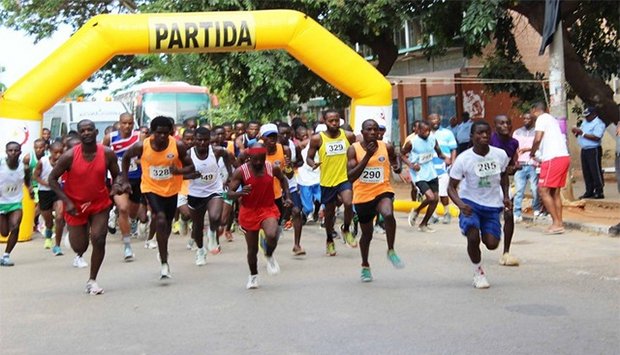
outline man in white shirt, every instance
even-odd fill
[[[546,112],[547,108],[545,102],[539,102],[534,105],[531,110],[531,114],[536,117],[535,129],[536,133],[530,154],[533,160],[536,156],[536,152],[540,149],[542,163],[540,167],[539,184],[539,191],[540,197],[546,209],[552,217],[552,225],[544,232],[547,234],[560,234],[564,233],[562,214],[562,203],[560,193],[561,188],[565,186],[566,179],[570,164],[570,158],[566,143],[566,138],[562,133],[559,124],[555,118]]]

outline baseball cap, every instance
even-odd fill
[[[382,118],[375,118],[374,120],[376,121],[380,129],[386,129],[386,120]]]
[[[587,116],[594,113],[594,114],[596,113],[596,109],[593,107],[587,107],[583,112],[583,116]]]
[[[268,123],[261,126],[259,133],[260,136],[264,137],[272,134],[276,134],[278,133],[278,129],[276,125],[272,123]]]

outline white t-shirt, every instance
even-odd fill
[[[501,173],[505,171],[510,160],[504,150],[495,147],[489,146],[489,151],[486,156],[481,156],[475,153],[471,147],[456,157],[449,173],[450,177],[461,181],[459,192],[459,196],[463,199],[467,199],[482,206],[491,207],[503,207],[503,195],[500,184],[501,178]]]
[[[312,186],[320,183],[320,167],[314,170],[306,163],[306,159],[308,152],[310,143],[301,151],[302,158],[304,163],[302,167],[298,168],[297,174],[296,178],[299,185],[306,186]],[[315,162],[319,163],[319,156],[317,153],[315,156]]]
[[[535,131],[542,131],[544,134],[539,149],[541,153],[541,157],[542,161],[547,161],[557,157],[569,156],[565,137],[562,133],[558,121],[553,116],[547,113],[544,113],[537,117],[535,125]]]

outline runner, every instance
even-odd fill
[[[34,173],[34,177],[39,184],[39,207],[46,226],[45,235],[46,239],[52,240],[52,232],[55,236],[55,243],[52,249],[53,255],[58,256],[64,255],[60,246],[62,238],[65,223],[63,214],[64,214],[63,206],[62,202],[51,189],[48,182],[49,175],[64,151],[64,147],[61,142],[57,141],[50,145],[50,155],[42,157],[37,163]]]
[[[86,292],[92,295],[102,294],[104,290],[97,284],[96,279],[105,255],[108,213],[111,205],[110,194],[120,194],[124,192],[117,180],[119,170],[116,156],[111,149],[96,142],[98,131],[91,120],[83,120],[78,123],[77,128],[80,136],[81,144],[76,145],[61,156],[49,175],[48,182],[51,188],[64,203],[65,213],[64,217],[68,227],[70,243],[73,250],[80,256],[88,249],[89,237],[92,244],[90,275],[86,285]],[[113,183],[111,192],[107,188],[105,180],[109,170]],[[63,174],[65,180],[63,188],[60,187],[59,179]],[[83,183],[88,180],[88,184]]]
[[[444,213],[442,220],[443,224],[449,224],[451,221],[451,216],[449,210],[449,198],[447,192],[449,181],[448,167],[449,167],[456,157],[457,145],[455,137],[451,130],[440,126],[441,120],[439,114],[431,114],[429,117],[429,124],[430,122],[432,132],[444,156],[449,157],[449,159],[442,159],[437,156],[433,156],[433,161],[434,167],[438,176],[438,193],[441,204],[443,205]]]
[[[518,157],[519,142],[511,136],[512,130],[512,123],[509,117],[505,115],[499,115],[494,118],[495,131],[491,136],[490,141],[490,145],[503,150],[507,155],[509,162],[505,172],[509,176],[514,175],[517,168],[516,164]],[[504,249],[499,261],[499,265],[510,266],[518,266],[520,261],[509,253],[512,239],[514,232],[514,218],[512,204],[510,209],[505,208],[503,213],[504,221],[503,231],[504,233]],[[508,197],[513,201],[511,196]]]
[[[181,141],[176,141],[171,135],[174,129],[172,117],[158,116],[151,121],[151,135],[147,140],[135,144],[127,150],[123,158],[123,180],[128,187],[128,177],[126,176],[132,157],[139,157],[144,171],[141,182],[141,189],[146,198],[156,222],[156,234],[160,264],[160,279],[167,279],[171,277],[168,261],[168,241],[177,204],[177,195],[181,188],[182,180],[182,175],[193,172],[194,168],[190,157],[187,153],[185,144]]]
[[[118,214],[117,222],[120,230],[123,243],[123,253],[125,261],[129,262],[133,260],[135,256],[132,249],[131,244],[132,225],[131,220],[135,220],[138,216],[138,212],[140,207],[141,194],[140,185],[142,170],[137,158],[133,158],[130,164],[128,173],[129,183],[131,186],[131,193],[127,193],[120,195],[115,195],[113,198]],[[132,115],[128,113],[122,113],[119,118],[119,130],[111,132],[104,137],[102,144],[105,146],[111,147],[117,157],[120,166],[121,168],[123,156],[129,148],[140,141],[140,130],[134,130],[134,119]],[[143,219],[139,222],[146,225],[147,219]]]
[[[23,156],[23,164],[28,166],[31,174],[30,181],[33,189],[35,208],[35,213],[33,227],[33,232],[39,232],[39,219],[40,213],[39,206],[38,183],[32,174],[33,174],[38,161],[40,159],[47,153],[47,146],[43,138],[37,138],[33,144],[33,151]],[[46,236],[44,244],[44,249],[50,249],[53,245],[51,238]]]
[[[431,233],[436,231],[429,227],[428,223],[436,208],[438,201],[438,194],[439,184],[437,174],[432,159],[434,154],[449,164],[449,158],[444,155],[439,147],[436,138],[430,134],[430,125],[427,121],[423,121],[419,124],[418,135],[411,142],[411,150],[407,164],[409,166],[412,179],[421,193],[426,197],[417,208],[413,208],[410,213],[408,219],[409,225],[413,227],[420,212],[426,207],[426,212],[422,220],[418,226],[418,231]]]
[[[309,147],[308,129],[302,126],[297,128],[296,133],[297,138],[300,142],[301,152],[302,166],[298,168],[297,175],[297,180],[302,204],[303,208],[302,212],[306,218],[306,223],[319,221],[319,213],[321,206],[320,171],[320,167],[313,169],[307,164],[306,160]],[[318,159],[315,158],[318,165]]]
[[[458,155],[450,171],[450,182],[447,193],[460,210],[459,223],[462,234],[467,237],[467,250],[474,267],[473,286],[479,289],[490,287],[482,266],[480,242],[484,243],[489,250],[493,250],[498,247],[501,236],[500,212],[505,209],[511,209],[511,202],[508,196],[508,177],[505,173],[509,160],[505,152],[489,145],[491,130],[490,125],[484,121],[477,121],[472,124],[471,133],[471,140],[474,146]],[[461,181],[463,181],[458,192],[457,189]]]
[[[263,142],[264,146],[267,150],[266,160],[274,166],[278,168],[287,175],[287,179],[292,176],[293,172],[287,163],[288,160],[290,163],[291,152],[288,146],[284,146],[278,142],[278,128],[275,124],[269,123],[261,126],[259,135]],[[274,180],[274,192],[275,202],[279,209],[280,215],[279,225],[282,226],[283,218],[286,213],[282,203],[283,189],[278,180]]]
[[[244,122],[239,122],[235,123],[235,129],[237,133],[237,136],[235,140],[235,155],[238,157],[243,151],[257,142],[257,137],[259,133],[260,125],[259,121],[250,121],[246,127],[244,132],[241,132],[241,127],[245,127]]]
[[[250,158],[249,162],[242,165],[233,172],[230,184],[230,190],[227,194],[229,198],[241,198],[240,205],[239,222],[244,231],[248,250],[247,257],[250,273],[246,287],[248,289],[254,289],[258,287],[258,279],[257,256],[259,248],[259,230],[264,230],[264,236],[260,242],[265,252],[268,274],[274,275],[280,272],[280,268],[273,254],[277,246],[279,235],[279,228],[278,224],[279,212],[274,200],[274,177],[278,179],[284,191],[285,196],[283,202],[285,207],[292,206],[286,179],[278,167],[273,166],[266,160],[267,150],[262,144],[258,143],[246,151]],[[243,186],[241,191],[237,192],[237,188]]]
[[[23,213],[22,209],[23,189],[23,185],[26,185],[32,196],[33,194],[30,182],[30,170],[29,165],[23,163],[19,158],[21,154],[21,147],[19,143],[10,140],[5,146],[6,158],[0,160],[0,180],[2,183],[0,190],[0,234],[4,236],[8,236],[7,243],[4,254],[0,260],[0,266],[14,266],[14,262],[10,259],[10,254],[14,248],[18,240],[20,225]]]
[[[412,133],[407,136],[403,145],[400,151],[399,156],[402,163],[408,166],[409,160],[409,154],[412,148],[411,143],[413,139],[417,136],[420,122],[423,122],[420,120],[415,120],[412,124]],[[412,201],[419,201],[418,194],[418,190],[411,176],[407,170],[407,174],[403,176],[403,179],[410,182],[411,189],[410,192],[410,196]]]
[[[326,111],[324,115],[327,131],[316,134],[312,136],[306,162],[313,170],[321,166],[320,184],[321,188],[321,201],[325,206],[324,210],[326,237],[326,255],[335,256],[336,252],[334,240],[335,210],[339,197],[344,206],[344,223],[341,228],[344,241],[351,247],[357,247],[357,242],[349,229],[353,218],[352,201],[352,186],[347,177],[347,150],[350,145],[355,142],[355,135],[351,132],[345,132],[340,126],[340,114],[335,110],[331,109]],[[320,160],[317,164],[314,159],[318,150]]]
[[[194,245],[194,241],[190,232],[191,227],[190,225],[191,221],[190,210],[188,206],[189,185],[190,181],[186,179],[182,181],[181,188],[177,196],[177,208],[175,212],[175,217],[172,226],[171,232],[174,234],[180,234],[180,236],[187,239],[187,249],[193,249]],[[185,129],[182,135],[182,140],[188,152],[193,147],[195,139],[195,130],[191,129]],[[219,253],[219,248],[217,244],[213,244],[209,240],[209,250],[215,254]]]
[[[209,214],[209,223],[208,240],[219,248],[219,243],[217,239],[217,232],[220,222],[223,204],[221,196],[224,191],[217,161],[218,157],[224,161],[228,174],[231,175],[231,169],[228,152],[224,148],[210,146],[210,131],[204,127],[199,127],[195,133],[195,145],[190,151],[190,156],[196,171],[184,176],[189,179],[188,205],[193,224],[192,237],[198,248],[195,262],[197,266],[205,265],[207,252],[203,245],[204,218],[207,210]]]
[[[360,250],[362,259],[361,282],[371,282],[373,278],[368,260],[369,248],[373,235],[373,220],[378,214],[383,216],[385,226],[388,249],[387,256],[394,267],[399,269],[405,266],[394,250],[396,224],[393,213],[393,205],[394,191],[390,183],[390,165],[396,174],[400,172],[401,167],[393,147],[378,139],[379,126],[375,120],[370,119],[362,122],[362,131],[363,141],[354,143],[347,150],[348,162],[348,179],[353,182],[353,201],[361,227]]]
[[[218,244],[222,234],[228,242],[232,242],[234,238],[231,229],[234,218],[233,209],[235,201],[231,199],[222,197],[223,203],[220,223],[217,235]],[[226,148],[229,154],[229,160],[232,166],[237,162],[234,154],[234,142],[230,141],[226,141],[226,130],[222,127],[215,127],[214,139],[212,139],[212,144],[219,147]],[[222,158],[217,158],[218,168],[224,191],[228,191],[228,182],[231,175],[228,171]]]

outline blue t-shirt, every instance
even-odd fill
[[[456,130],[456,139],[459,144],[467,143],[470,142],[471,128],[473,123],[471,119],[466,122],[461,123],[457,125]]]
[[[436,131],[432,133],[435,138],[442,152],[445,156],[450,157],[451,155],[451,151],[457,149],[457,144],[454,135],[451,130],[446,128],[441,127]],[[437,175],[441,175],[447,172],[446,169],[444,159],[439,158],[436,153],[433,158],[433,162]]]
[[[605,130],[605,125],[601,119],[597,115],[593,120],[589,122],[586,120],[583,121],[580,127],[584,134],[590,134],[600,138],[602,138]],[[579,136],[578,138],[578,142],[582,149],[587,149],[599,147],[602,143],[599,141],[595,141]]]
[[[416,172],[416,171],[410,168],[411,177],[414,182],[423,181],[430,181],[434,179],[438,176],[435,170],[433,162],[433,155],[436,155],[434,148],[436,144],[436,139],[431,133],[426,140],[417,135],[412,141],[412,149],[409,155],[410,162],[420,164],[420,170]]]

